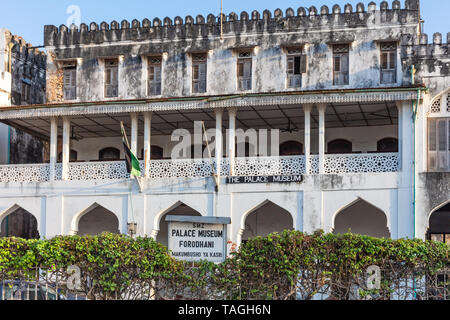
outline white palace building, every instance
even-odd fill
[[[336,233],[351,232],[379,237],[431,239],[450,242],[450,35],[434,34],[431,41],[422,32],[419,0],[388,2],[315,8],[305,8],[223,15],[138,20],[74,26],[45,26],[45,47],[47,54],[45,103],[0,107],[0,121],[49,142],[45,163],[0,165],[0,222],[5,235],[5,219],[24,209],[36,223],[39,236],[49,238],[59,235],[94,235],[105,231],[128,234],[130,224],[136,227],[136,236],[151,236],[167,244],[166,214],[232,218],[227,232],[229,243],[238,245],[249,238],[290,229],[311,233],[319,229]],[[119,122],[124,122],[133,152],[140,158],[143,178],[131,180],[126,167]],[[196,142],[179,145],[190,133]],[[202,133],[202,121],[207,131],[207,140]]]

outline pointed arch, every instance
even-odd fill
[[[431,111],[430,109],[434,102],[443,97],[448,93],[450,94],[450,87],[447,88],[443,90],[432,98],[429,104],[429,106],[428,110]]]
[[[11,236],[28,239],[40,239],[39,226],[39,221],[37,216],[18,204],[14,204],[0,213],[0,236]],[[9,217],[12,219],[5,219]]]
[[[253,214],[258,215],[263,219],[259,221],[251,221],[251,223],[257,227],[253,232],[255,236],[265,236],[274,232],[281,232],[285,230],[295,229],[295,218],[287,209],[268,199],[266,199],[250,209],[241,216],[240,228],[237,241],[239,245],[246,236],[245,234],[246,230],[250,229],[248,222],[249,217],[253,215]],[[260,227],[259,233],[258,231],[258,227]]]
[[[163,218],[167,215],[195,216],[203,216],[200,212],[196,210],[182,201],[177,201],[173,205],[157,214],[154,220],[154,228],[152,233],[152,237],[157,241],[167,246],[168,224]]]
[[[427,224],[426,238],[430,240],[441,241],[445,242],[450,244],[450,199],[442,204],[433,209],[428,217]]]
[[[432,215],[436,212],[440,210],[448,205],[450,205],[450,199],[448,200],[434,208],[434,210],[433,208],[428,216],[428,219],[430,219]]]
[[[96,202],[91,205],[74,216],[71,223],[71,234],[75,235],[80,233],[80,222],[82,224],[82,228],[81,235],[88,234],[92,235],[99,234],[103,232],[120,233],[119,230],[120,224],[118,215],[112,211],[99,204]],[[82,219],[90,214],[96,215],[90,222],[82,223],[82,221]],[[103,221],[99,221],[101,216],[105,219]],[[86,226],[90,224],[89,228]]]
[[[371,203],[359,197],[356,200],[338,210],[334,215],[332,221],[332,233],[347,233],[349,229],[356,234],[360,234],[383,238],[381,237],[390,238],[391,234],[388,221],[388,217],[384,211]]]

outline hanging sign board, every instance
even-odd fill
[[[227,253],[227,225],[232,223],[230,218],[207,217],[173,216],[167,216],[166,219],[168,223],[168,248],[171,256],[178,260],[192,262],[196,262],[202,260],[218,263],[222,262],[226,259]]]

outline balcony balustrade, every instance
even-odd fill
[[[395,172],[399,171],[399,153],[374,153],[372,154],[347,154],[325,155],[324,164],[324,174],[378,173]],[[234,159],[233,171],[235,176],[248,176],[301,175],[306,173],[305,156],[290,156],[288,157],[262,157],[238,158]],[[190,159],[186,160],[154,160],[150,162],[150,179],[181,178],[202,178],[212,176],[216,168],[215,159]],[[118,180],[130,178],[124,161],[115,161],[113,162],[81,162],[69,163],[68,181],[109,180]],[[7,183],[45,182],[50,180],[50,164],[34,164],[30,165],[8,165],[0,166],[0,182]],[[310,160],[311,174],[319,174],[319,156],[313,155]],[[224,158],[221,165],[221,176],[230,176],[230,159]],[[62,164],[56,164],[56,180],[61,180]],[[143,173],[144,162],[140,162]]]

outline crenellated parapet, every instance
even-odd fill
[[[36,48],[34,48],[32,44],[28,43],[21,37],[16,35],[12,35],[9,31],[5,31],[6,46],[12,45],[12,58],[19,60],[25,64],[35,66],[40,69],[45,70],[46,66],[46,60],[47,60],[45,52],[41,51]]]
[[[414,56],[418,58],[433,58],[445,56],[450,57],[449,45],[450,39],[450,31],[446,36],[446,40],[441,33],[434,33],[431,40],[428,34],[412,35],[403,35],[401,40],[401,44],[404,51],[404,55],[409,56]]]
[[[431,38],[427,34],[413,35],[403,35],[401,39],[401,52],[404,65],[410,66],[414,66],[416,70],[415,83],[425,83],[430,88],[431,92],[436,93],[444,89],[446,81],[441,80],[447,78],[450,80],[450,32],[448,32],[445,39],[441,33],[435,33]],[[407,70],[406,77],[411,78],[410,70]]]
[[[221,16],[213,14],[205,16],[199,15],[194,18],[191,16],[159,19],[155,18],[151,20],[145,18],[142,22],[134,19],[131,23],[125,20],[120,22],[114,21],[110,23],[103,22],[99,25],[94,22],[88,25],[83,23],[78,27],[74,25],[57,27],[52,25],[45,26],[45,33],[44,40],[45,46],[64,46],[90,44],[98,44],[107,42],[130,41],[187,39],[206,38],[220,35],[222,24],[224,36],[240,35],[247,33],[268,33],[302,31],[313,29],[327,29],[364,27],[372,24],[395,25],[401,25],[419,22],[419,0],[405,0],[403,7],[400,1],[396,0],[390,4],[384,0],[378,5],[371,1],[367,6],[359,2],[354,9],[349,3],[342,8],[338,5],[328,6],[305,8],[301,7],[296,10],[289,8],[285,10],[277,9],[273,12],[265,10],[261,13],[257,11],[236,13]]]

